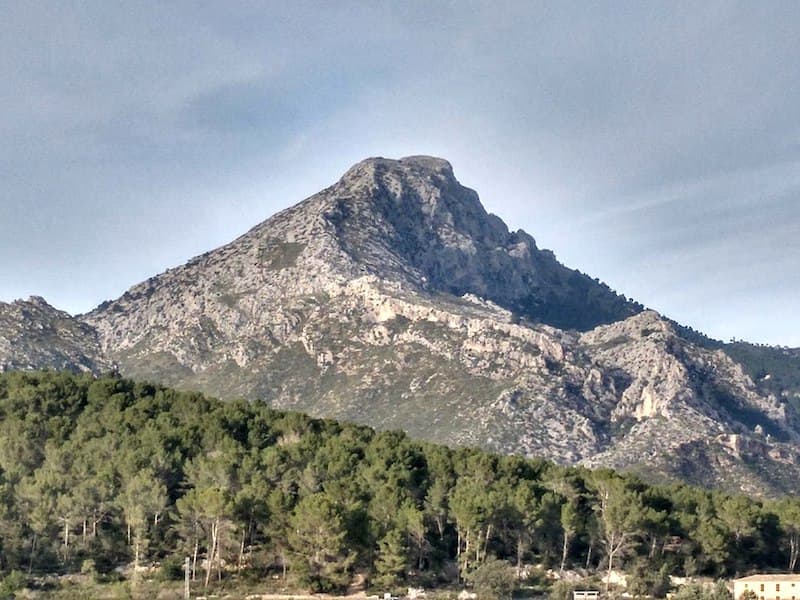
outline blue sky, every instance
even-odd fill
[[[478,191],[485,206],[513,228],[524,228],[568,265],[598,277],[626,295],[713,336],[800,346],[800,35],[800,3],[460,2],[188,2],[148,3],[0,2],[0,300],[38,294],[71,313],[83,312],[148,277],[228,241],[274,213],[334,182],[350,165],[367,156],[439,155],[450,160],[460,181]]]

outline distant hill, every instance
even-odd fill
[[[93,327],[49,305],[43,298],[34,296],[26,301],[20,300],[10,303],[0,302],[0,372],[12,370],[49,369],[99,373],[110,369],[110,363],[103,357],[99,347],[97,332]]]

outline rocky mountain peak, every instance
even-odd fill
[[[84,319],[98,329],[103,352],[150,353],[153,347],[168,349],[167,355],[176,357],[181,370],[191,356],[213,356],[223,339],[236,341],[226,355],[239,365],[251,359],[250,344],[241,339],[262,336],[268,328],[270,344],[282,344],[303,319],[300,314],[321,299],[349,295],[364,287],[350,283],[370,280],[432,303],[475,296],[512,314],[514,319],[525,319],[565,329],[585,330],[634,315],[640,307],[615,294],[606,286],[558,263],[551,252],[538,250],[534,239],[523,231],[510,232],[502,220],[484,210],[476,192],[459,184],[448,161],[433,157],[417,156],[394,160],[372,157],[353,166],[332,186],[266,220],[232,242],[131,288],[119,299],[101,304]]]
[[[678,337],[674,326],[654,310],[643,310],[643,311],[627,319],[602,326],[584,334],[583,339],[590,343],[605,343],[615,340],[631,340],[656,339],[660,341],[666,341]]]
[[[36,295],[31,295],[27,301],[16,300],[17,303],[27,302],[28,304],[44,308],[49,308],[53,309],[54,307],[47,302],[43,297]]]
[[[501,219],[487,213],[474,191],[461,185],[455,177],[451,164],[443,159],[426,156],[415,156],[395,160],[380,158],[371,158],[357,164],[347,171],[335,187],[338,204],[348,210],[347,217],[388,221],[391,226],[406,234],[418,229],[429,235],[438,236],[446,243],[479,244],[504,244],[510,234]]]
[[[421,179],[435,177],[441,178],[457,184],[452,166],[447,160],[432,156],[418,155],[395,159],[389,159],[382,157],[371,157],[358,162],[345,172],[340,180],[351,183],[360,180],[368,181],[375,178],[376,174],[384,174],[391,171],[396,176],[416,177]]]
[[[449,161],[434,157],[414,156],[396,160],[373,158],[355,164],[335,185],[304,203],[307,211],[314,205],[324,204],[323,216],[338,247],[357,268],[356,272],[372,274],[384,280],[393,280],[413,289],[440,292],[460,296],[471,294],[489,300],[522,317],[564,328],[585,330],[635,314],[639,309],[597,282],[560,264],[551,252],[539,250],[533,237],[521,230],[512,232],[500,218],[487,212],[475,191],[458,183]],[[587,311],[587,300],[594,306]]]
[[[32,296],[27,300],[16,300],[10,303],[0,302],[0,371],[10,370],[47,368],[97,372],[108,370],[110,363],[99,356],[99,349],[96,331],[88,325],[74,319],[66,312],[56,309],[40,296]]]

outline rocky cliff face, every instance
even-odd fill
[[[20,300],[10,303],[0,302],[0,371],[34,369],[42,368],[80,372],[98,372],[110,370],[110,363],[101,356],[96,332],[94,328],[73,318],[68,314],[49,305],[44,299],[34,296],[25,301]]]
[[[800,490],[800,423],[792,403],[761,388],[721,350],[691,343],[673,324],[610,291],[606,286],[565,267],[524,232],[510,232],[500,219],[486,213],[474,192],[458,184],[448,162],[426,156],[400,160],[371,159],[354,166],[333,186],[260,224],[235,241],[140,284],[70,324],[85,334],[88,351],[118,364],[123,374],[232,397],[265,398],[276,406],[408,431],[413,435],[445,443],[477,445],[499,451],[542,456],[561,462],[634,469],[651,478],[677,478],[760,494]]]
[[[585,329],[624,318],[638,312],[642,308],[627,301],[591,279],[558,263],[551,252],[539,250],[533,238],[523,231],[511,232],[498,217],[486,213],[475,192],[460,185],[455,178],[450,163],[430,157],[410,157],[399,161],[371,159],[354,166],[330,192],[326,220],[335,227],[335,236],[344,251],[358,262],[363,270],[385,280],[403,281],[425,291],[438,291],[458,296],[468,293],[493,301],[521,316],[565,329]]]

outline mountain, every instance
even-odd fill
[[[600,282],[564,266],[523,231],[511,232],[498,217],[486,213],[474,191],[459,185],[448,162],[427,156],[398,159],[371,158],[352,167],[336,184],[261,223],[235,241],[137,285],[121,296],[74,320],[73,326],[87,333],[87,355],[117,366],[124,375],[207,392],[223,397],[265,398],[277,407],[407,431],[415,436],[450,444],[475,445],[502,452],[543,456],[560,462],[638,470],[651,479],[677,479],[760,494],[800,491],[800,422],[797,390],[771,390],[753,371],[719,346],[619,295]],[[800,362],[790,357],[780,363],[787,373],[800,372]]]
[[[110,369],[110,363],[103,358],[101,354],[96,330],[89,325],[73,318],[67,313],[54,308],[41,297],[33,296],[26,301],[18,300],[11,303],[0,302],[0,371],[44,368],[77,372],[98,372]]]

